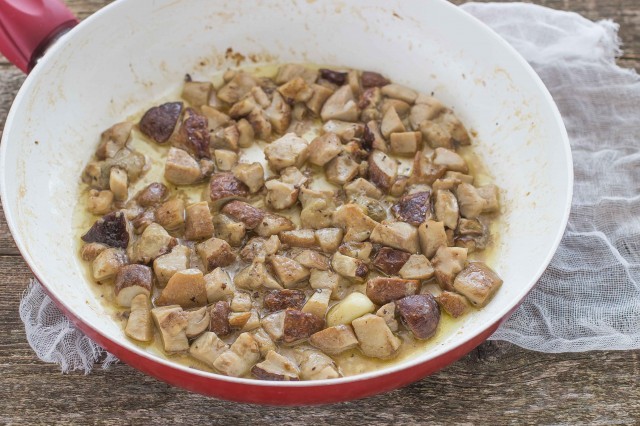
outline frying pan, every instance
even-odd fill
[[[484,341],[519,305],[545,269],[558,246],[568,218],[572,189],[572,165],[568,137],[555,104],[538,76],[514,50],[483,24],[444,0],[261,1],[243,0],[118,0],[77,25],[72,15],[57,1],[5,0],[0,7],[0,44],[5,55],[29,74],[9,111],[0,147],[0,189],[7,222],[21,254],[60,309],[86,334],[129,365],[169,383],[204,394],[232,400],[273,404],[318,404],[359,398],[407,385],[450,364]],[[239,64],[301,62],[351,67],[381,72],[393,80],[436,96],[452,107],[474,133],[474,147],[500,189],[503,208],[491,264],[506,281],[494,300],[485,308],[466,316],[457,330],[414,357],[376,371],[333,380],[306,382],[273,382],[226,377],[181,366],[133,344],[106,312],[87,282],[72,233],[72,214],[79,196],[79,174],[95,149],[101,130],[164,99],[177,96],[185,72],[198,80]]]

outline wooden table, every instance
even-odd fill
[[[462,360],[434,375],[403,389],[356,402],[309,408],[281,408],[250,406],[210,399],[168,386],[121,363],[106,371],[98,368],[87,377],[78,372],[62,375],[57,366],[39,361],[26,342],[23,325],[18,316],[18,303],[32,273],[17,252],[0,209],[0,424],[62,423],[143,424],[170,423],[217,424],[348,424],[371,425],[376,424],[457,423],[542,423],[546,424],[571,423],[629,424],[640,422],[640,392],[637,375],[640,368],[639,352],[602,352],[567,354],[546,354],[528,351],[504,342],[485,342]],[[611,18],[620,24],[620,35],[625,44],[625,54],[620,60],[621,65],[640,69],[640,0],[536,0],[538,4],[581,13],[591,19]],[[0,57],[0,118],[3,124],[10,105],[24,78],[22,74]],[[110,2],[106,0],[67,0],[68,4],[81,19]]]

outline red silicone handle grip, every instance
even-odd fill
[[[78,21],[61,0],[0,0],[0,52],[10,61],[23,71],[27,73],[32,69],[38,59],[53,40],[60,34],[76,25]]]

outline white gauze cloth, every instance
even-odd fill
[[[569,224],[559,249],[540,281],[514,315],[493,335],[492,339],[505,340],[525,348],[539,351],[556,352],[640,348],[640,164],[640,77],[633,71],[619,68],[614,61],[620,50],[616,24],[610,21],[592,22],[578,15],[528,4],[482,4],[470,3],[461,7],[490,26],[520,52],[532,65],[544,81],[559,107],[571,139],[575,172],[575,192]],[[60,364],[63,371],[79,369],[88,373],[97,361],[107,366],[115,360],[75,328],[57,309],[35,280],[26,291],[20,306],[20,315],[25,324],[27,340],[41,360]]]

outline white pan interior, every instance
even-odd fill
[[[435,95],[454,108],[465,124],[477,132],[475,147],[502,190],[503,225],[493,265],[505,280],[504,286],[488,307],[469,316],[460,333],[454,333],[436,347],[404,365],[424,361],[453,348],[504,316],[530,289],[549,262],[565,227],[571,195],[572,169],[567,137],[554,103],[535,74],[513,50],[481,24],[443,0],[283,1],[279,2],[186,0],[120,0],[87,20],[61,40],[29,76],[10,112],[1,145],[0,180],[5,214],[22,254],[53,294],[86,323],[127,348],[141,352],[106,314],[85,280],[70,229],[81,170],[96,147],[99,133],[110,125],[148,107],[155,100],[177,89],[187,71],[195,78],[206,77],[235,64],[224,56],[228,48],[261,61],[333,64],[382,72],[397,82]],[[185,368],[189,374],[206,374]]]

